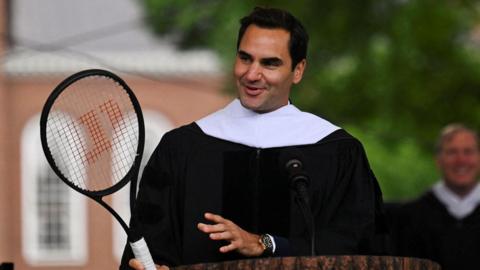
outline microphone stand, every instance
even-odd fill
[[[308,190],[308,186],[310,182],[308,175],[304,170],[302,161],[303,159],[303,155],[300,150],[294,147],[289,147],[280,153],[279,158],[279,166],[287,173],[290,183],[296,194],[295,200],[302,214],[307,227],[310,238],[310,255],[315,257],[315,225],[313,213],[310,206]]]
[[[310,205],[309,198],[307,190],[308,180],[307,175],[301,174],[292,177],[291,181],[297,196],[296,197],[296,203],[298,204],[305,221],[307,223],[307,227],[310,235],[310,255],[315,257],[315,223],[313,214]]]

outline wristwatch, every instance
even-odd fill
[[[263,247],[263,251],[262,255],[272,255],[274,254],[275,244],[272,236],[268,234],[262,234],[261,236],[260,234],[259,242],[262,246]]]

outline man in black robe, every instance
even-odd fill
[[[436,162],[443,178],[428,191],[419,198],[402,206],[393,213],[395,229],[393,234],[397,248],[397,255],[427,258],[437,262],[445,269],[480,269],[480,261],[478,257],[480,253],[480,187],[477,181],[480,168],[480,154],[477,134],[473,130],[458,124],[446,126],[440,135],[437,145]]]
[[[144,235],[156,264],[169,266],[267,256],[280,256],[342,254],[368,254],[373,252],[372,243],[377,231],[382,200],[378,184],[370,168],[361,143],[342,129],[315,115],[301,111],[288,102],[291,86],[301,81],[306,65],[308,35],[299,21],[287,12],[276,9],[256,8],[252,13],[241,20],[234,71],[239,97],[223,109],[193,123],[166,133],[145,168],[131,225]],[[128,269],[127,264],[141,270],[127,245],[122,261],[121,269]],[[292,180],[300,180],[298,184],[303,193],[292,186]]]

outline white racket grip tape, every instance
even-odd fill
[[[146,242],[143,237],[141,239],[135,242],[130,242],[130,245],[134,254],[135,258],[141,262],[145,269],[146,270],[156,270],[156,268],[154,262],[150,253],[147,245]]]

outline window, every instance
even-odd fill
[[[37,238],[40,250],[49,250],[53,252],[61,252],[70,249],[71,243],[68,230],[71,213],[68,212],[68,207],[70,203],[69,196],[68,187],[60,182],[58,178],[50,168],[44,166],[37,177],[37,190],[35,191],[38,196],[36,202],[37,206],[38,226],[39,228]]]
[[[39,116],[35,116],[28,121],[22,133],[21,146],[22,229],[22,253],[28,263],[32,265],[80,265],[86,263],[87,253],[86,242],[87,237],[86,216],[86,199],[82,195],[71,189],[57,177],[48,164],[43,153],[40,141]]]

